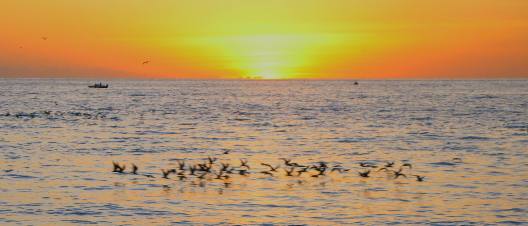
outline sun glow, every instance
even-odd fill
[[[237,71],[250,78],[273,79],[285,79],[296,78],[305,73],[303,70],[322,60],[322,52],[333,46],[337,46],[342,41],[342,37],[338,35],[326,34],[298,34],[294,35],[255,35],[233,36],[218,36],[203,38],[195,38],[188,40],[199,49],[206,49],[212,55],[226,64],[228,70]]]
[[[375,1],[341,0],[319,1],[293,0],[284,1],[278,0],[261,1],[255,0],[180,0],[174,1],[114,0],[102,1],[80,0],[74,1],[50,0],[43,4],[41,0],[3,1],[0,10],[0,23],[2,38],[0,45],[0,76],[32,76],[89,77],[93,76],[154,78],[229,79],[337,79],[378,78],[385,79],[408,78],[477,78],[526,77],[528,73],[528,13],[528,0],[456,0],[434,1],[412,0],[379,0]],[[148,59],[149,64],[141,64]]]

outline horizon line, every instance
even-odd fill
[[[0,75],[0,79],[5,80],[14,79],[35,79],[58,80],[62,79],[79,80],[136,80],[140,81],[142,80],[146,81],[151,80],[163,80],[186,81],[519,81],[523,81],[528,80],[528,77],[516,77],[494,78],[421,78],[423,79],[415,78],[370,78],[372,79],[364,78],[336,78],[332,79],[312,78],[293,78],[275,79],[253,78],[165,78],[161,77],[157,78],[129,77],[130,78],[116,77],[109,78],[93,77],[92,78],[86,77],[15,77],[7,76],[7,77]]]

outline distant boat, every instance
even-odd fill
[[[358,85],[359,84],[356,80],[354,83],[354,85]]]
[[[96,82],[96,84],[88,86],[90,88],[108,88],[109,86],[108,84],[104,84],[104,85],[101,83],[97,84]]]

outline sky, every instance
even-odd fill
[[[177,79],[433,79],[475,79],[528,78],[528,0],[274,0],[22,0],[0,2],[0,77],[164,78]]]

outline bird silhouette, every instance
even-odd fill
[[[365,177],[366,178],[367,176],[368,178],[371,171],[369,170],[362,172],[358,172],[358,173],[361,177]]]
[[[162,174],[162,178],[169,179],[170,174],[174,174],[175,179],[184,180],[191,177],[201,179],[196,181],[202,183],[213,180],[220,180],[230,184],[235,173],[247,177],[250,173],[250,167],[247,159],[243,158],[239,159],[240,164],[233,165],[210,156],[208,156],[202,163],[192,164],[184,159],[170,159],[177,161],[178,167],[170,169],[161,169]],[[283,169],[286,177],[299,177],[304,173],[309,174],[305,177],[321,178],[324,177],[326,172],[329,176],[335,171],[342,173],[352,171],[353,169],[343,167],[341,164],[332,164],[322,161],[309,164],[305,166],[298,164],[287,158],[280,158],[284,163],[284,165],[280,164],[273,166],[267,163],[259,163],[263,166],[265,166],[265,170],[261,171],[253,171],[251,174],[259,173],[276,178],[280,178],[279,168]],[[382,171],[386,171],[391,179],[415,177],[417,182],[424,182],[426,177],[412,174],[412,163],[405,163],[407,159],[396,169],[394,161],[388,161],[384,164],[380,164],[379,167],[372,163],[366,162],[360,162],[359,164],[363,169],[357,172],[360,177],[369,178],[371,173]],[[154,178],[155,173],[138,173],[139,167],[134,163],[121,164],[116,161],[112,161],[113,167],[113,172],[128,174],[125,171],[127,164],[131,169],[130,174]],[[57,112],[45,111],[39,111],[37,115],[57,115]],[[452,161],[462,161],[458,158],[453,158]]]
[[[324,176],[327,169],[326,167],[318,167],[314,169],[320,173],[318,175],[322,176],[323,174]]]
[[[203,172],[202,174],[197,177],[198,178],[200,179],[204,179],[207,174],[207,172]]]
[[[133,162],[132,165],[132,174],[137,174],[138,168]]]
[[[309,167],[305,167],[297,171],[298,174],[296,175],[299,176],[303,173],[306,172],[308,172]]]
[[[402,165],[402,167],[406,166],[410,168],[408,169],[412,169],[412,165],[410,163],[406,163]]]
[[[215,179],[222,179],[223,177],[223,171],[219,171],[218,175],[216,172],[215,175],[216,175]]]
[[[189,170],[190,174],[189,172],[190,175],[195,175],[195,171],[197,170],[197,166],[195,165],[191,165],[193,166],[189,166]]]
[[[113,172],[123,173],[126,167],[126,166],[124,163],[122,166],[118,164],[120,163],[114,161],[112,162],[113,164]]]
[[[378,168],[377,172],[382,171],[386,171],[386,172],[390,171],[387,167],[383,167],[379,169]]]
[[[275,172],[276,172],[276,170],[281,166],[279,165],[275,167],[271,166],[270,164],[262,163],[261,164],[261,165],[266,166],[270,168],[270,171]]]
[[[333,167],[331,170],[331,172],[338,171],[340,173],[342,173],[342,169],[338,167]]]
[[[146,60],[142,62],[142,65],[149,64],[150,62],[150,60]]]
[[[179,180],[183,180],[187,178],[184,173],[185,173],[185,171],[181,171],[177,173],[177,175],[179,179]]]
[[[213,158],[209,156],[208,155],[208,160],[210,165],[214,164],[217,159],[218,158]]]
[[[297,163],[293,162],[289,164],[289,166],[298,167],[307,167],[305,165],[301,165]]]
[[[362,167],[369,168],[377,168],[377,166],[375,165],[363,162],[360,162],[360,166]]]
[[[291,161],[291,159],[281,158],[279,159],[282,160],[283,160],[285,165],[288,166],[292,166]]]
[[[424,181],[425,176],[413,175],[414,176],[415,176],[417,181],[421,182]]]
[[[321,161],[320,163],[319,161],[319,168],[327,168],[328,166],[326,162]]]
[[[221,163],[221,167],[220,172],[228,171],[228,169],[230,165],[229,163]]]
[[[162,178],[168,179],[168,177],[170,174],[171,173],[176,173],[176,169],[164,170],[166,169],[161,169],[162,173]]]
[[[200,171],[209,172],[211,171],[212,165],[213,164],[209,164],[209,165],[205,163],[201,164],[198,164],[198,166],[200,169]]]
[[[286,176],[292,176],[293,171],[294,173],[295,167],[291,167],[289,170],[285,169],[284,170],[286,174]]]
[[[240,169],[239,171],[239,175],[243,175],[244,176],[250,173],[248,171],[244,169]]]
[[[397,171],[393,171],[394,173],[394,179],[396,179],[400,176],[402,176],[406,178],[408,177],[404,174],[402,173],[401,173],[403,169],[404,168],[401,168]]]
[[[177,162],[179,166],[179,170],[184,170],[185,166],[185,160],[182,160],[178,159]]]
[[[248,160],[246,159],[240,159],[240,164],[241,162],[240,167],[240,168],[243,167],[247,167],[245,168],[250,169],[250,166],[248,164]]]
[[[48,40],[48,37],[42,36],[41,39],[45,41]]]

